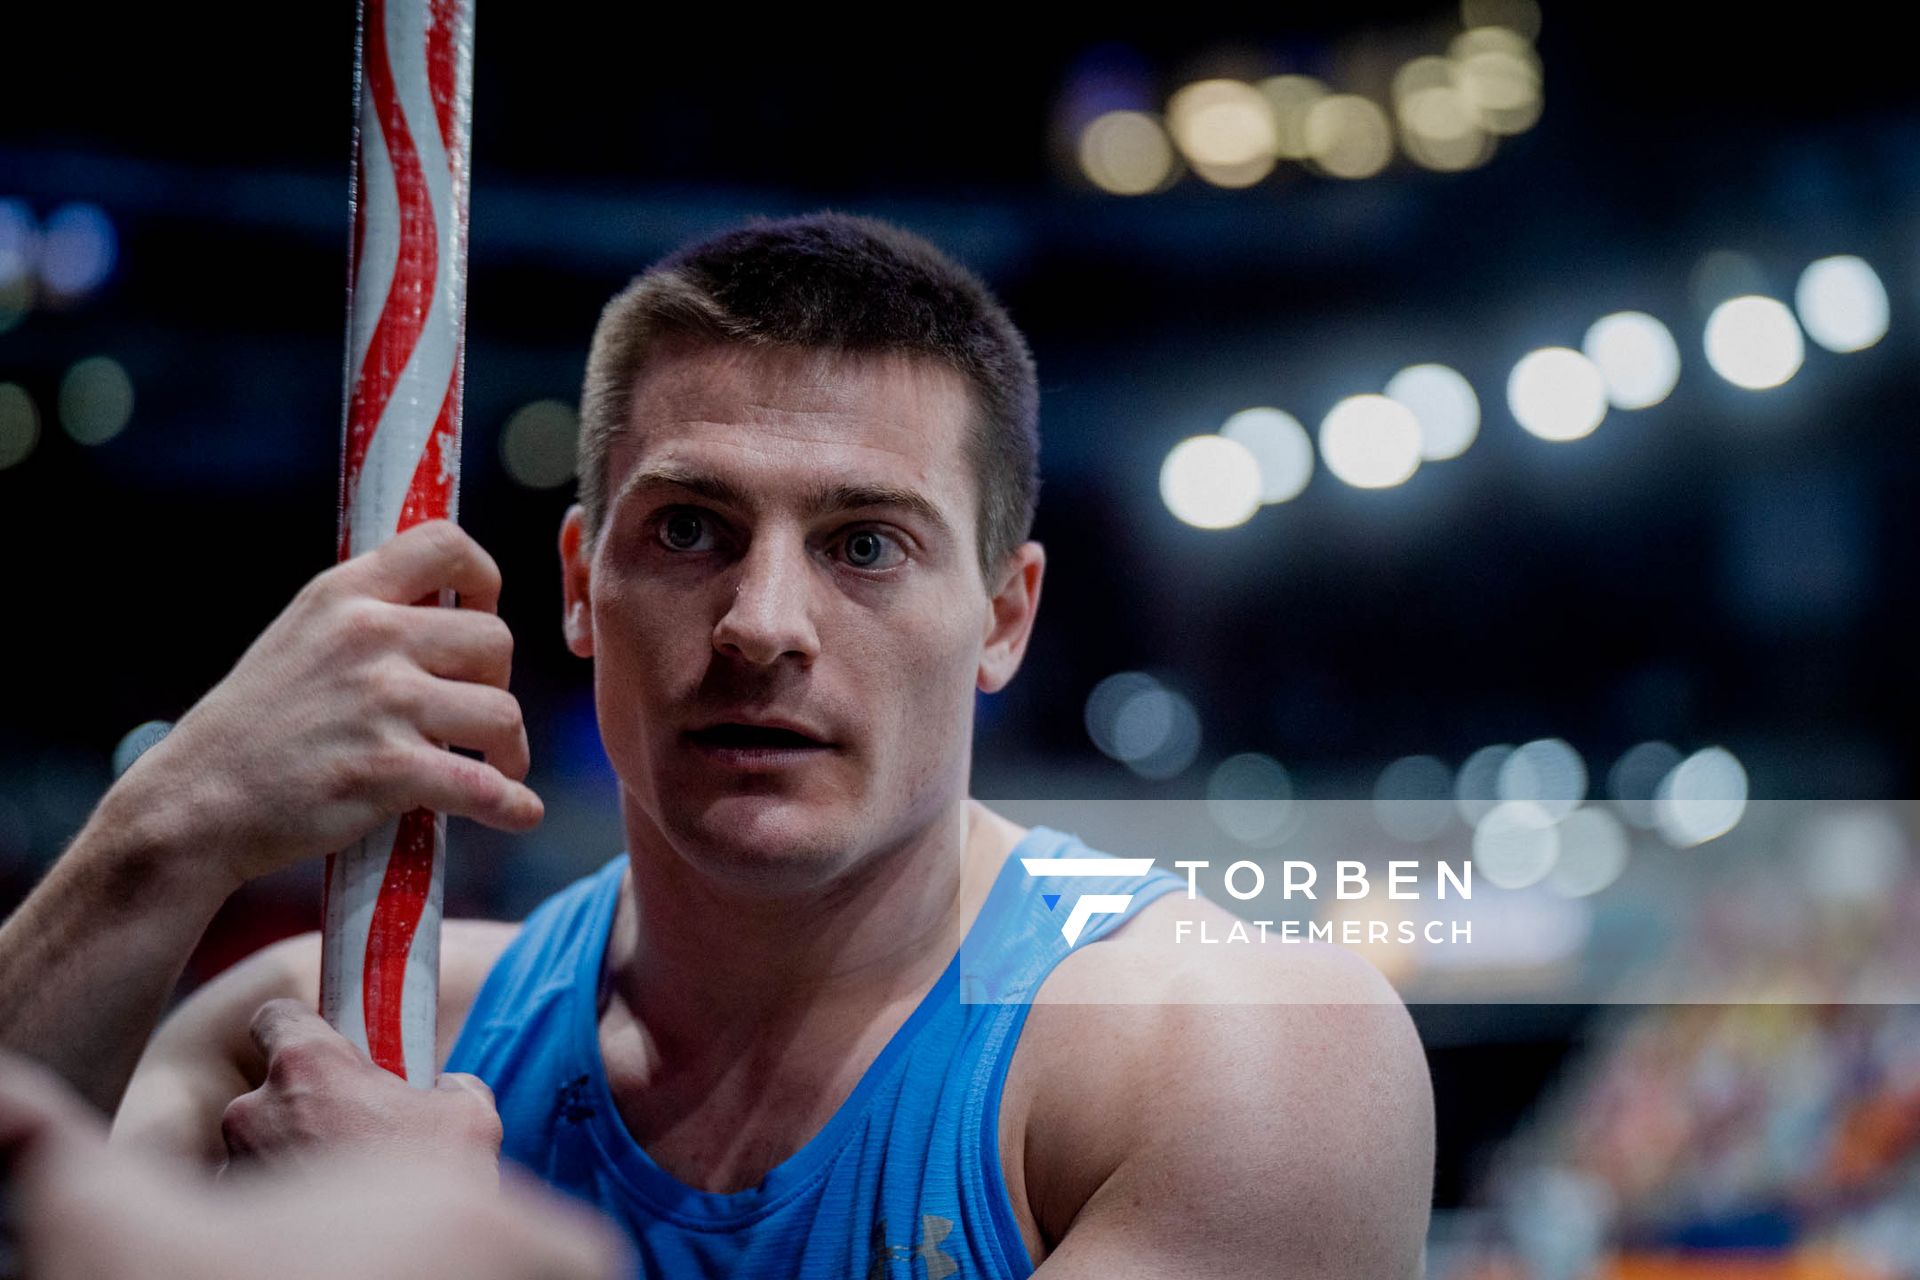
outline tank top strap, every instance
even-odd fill
[[[592,874],[569,885],[540,904],[523,923],[518,933],[491,967],[467,1015],[446,1069],[467,1071],[491,1031],[503,1022],[510,1028],[526,1017],[527,1010],[564,997],[583,985],[590,995],[597,990],[603,953],[627,866],[627,854],[621,853]]]
[[[1153,900],[1186,884],[1181,876],[1155,865],[1155,859],[1120,857],[1091,849],[1075,835],[1037,825],[1011,851],[960,950],[961,996],[964,1003],[1003,1004],[1027,1002],[1054,967],[1072,951],[1106,937]]]

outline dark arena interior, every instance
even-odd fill
[[[971,794],[1018,822],[1074,830],[1112,854],[1207,859],[1205,894],[1247,918],[1354,919],[1332,888],[1340,858],[1371,870],[1365,916],[1394,926],[1338,937],[1383,972],[1412,1012],[1432,1080],[1437,1141],[1425,1266],[1431,1280],[1887,1280],[1920,1274],[1920,865],[1916,865],[1920,612],[1908,590],[1920,565],[1920,75],[1884,10],[1512,0],[1210,8],[1130,18],[1015,10],[882,21],[826,11],[771,16],[483,2],[476,20],[459,523],[498,560],[542,824],[519,835],[456,819],[447,831],[446,915],[514,919],[623,848],[589,667],[567,649],[554,536],[571,501],[586,341],[608,296],[669,250],[745,220],[841,209],[904,226],[979,273],[1030,341],[1039,377],[1045,599],[1018,679],[976,702]],[[209,689],[337,548],[354,7],[215,5],[17,8],[0,21],[0,517],[8,621],[0,661],[0,908],[23,901],[121,772]],[[272,941],[320,927],[320,867],[310,862],[244,886],[221,908],[186,967],[185,993]],[[1436,863],[1473,880],[1471,941],[1426,922],[1466,918]],[[1319,864],[1318,897],[1280,898],[1288,858]],[[1224,891],[1231,863],[1253,862],[1268,888],[1258,902]],[[1384,900],[1390,860],[1413,862],[1412,896]]]

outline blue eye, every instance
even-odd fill
[[[711,533],[704,518],[698,513],[690,511],[675,511],[666,516],[660,527],[660,539],[663,545],[677,551],[691,551],[708,549],[712,542]]]
[[[847,562],[854,567],[864,569],[886,568],[904,558],[896,540],[878,530],[865,529],[852,532],[843,542],[843,553]]]

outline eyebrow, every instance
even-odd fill
[[[907,512],[944,535],[952,535],[951,523],[929,499],[913,489],[892,485],[867,483],[819,485],[807,494],[804,506],[810,516],[855,509],[882,508]],[[709,472],[670,465],[658,465],[634,472],[621,487],[616,504],[635,492],[654,487],[675,487],[720,504],[744,507],[751,505],[745,490],[726,478]]]

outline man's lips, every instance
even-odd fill
[[[712,750],[731,751],[763,751],[826,750],[835,745],[799,728],[780,723],[723,722],[687,732],[685,736],[695,744]]]

